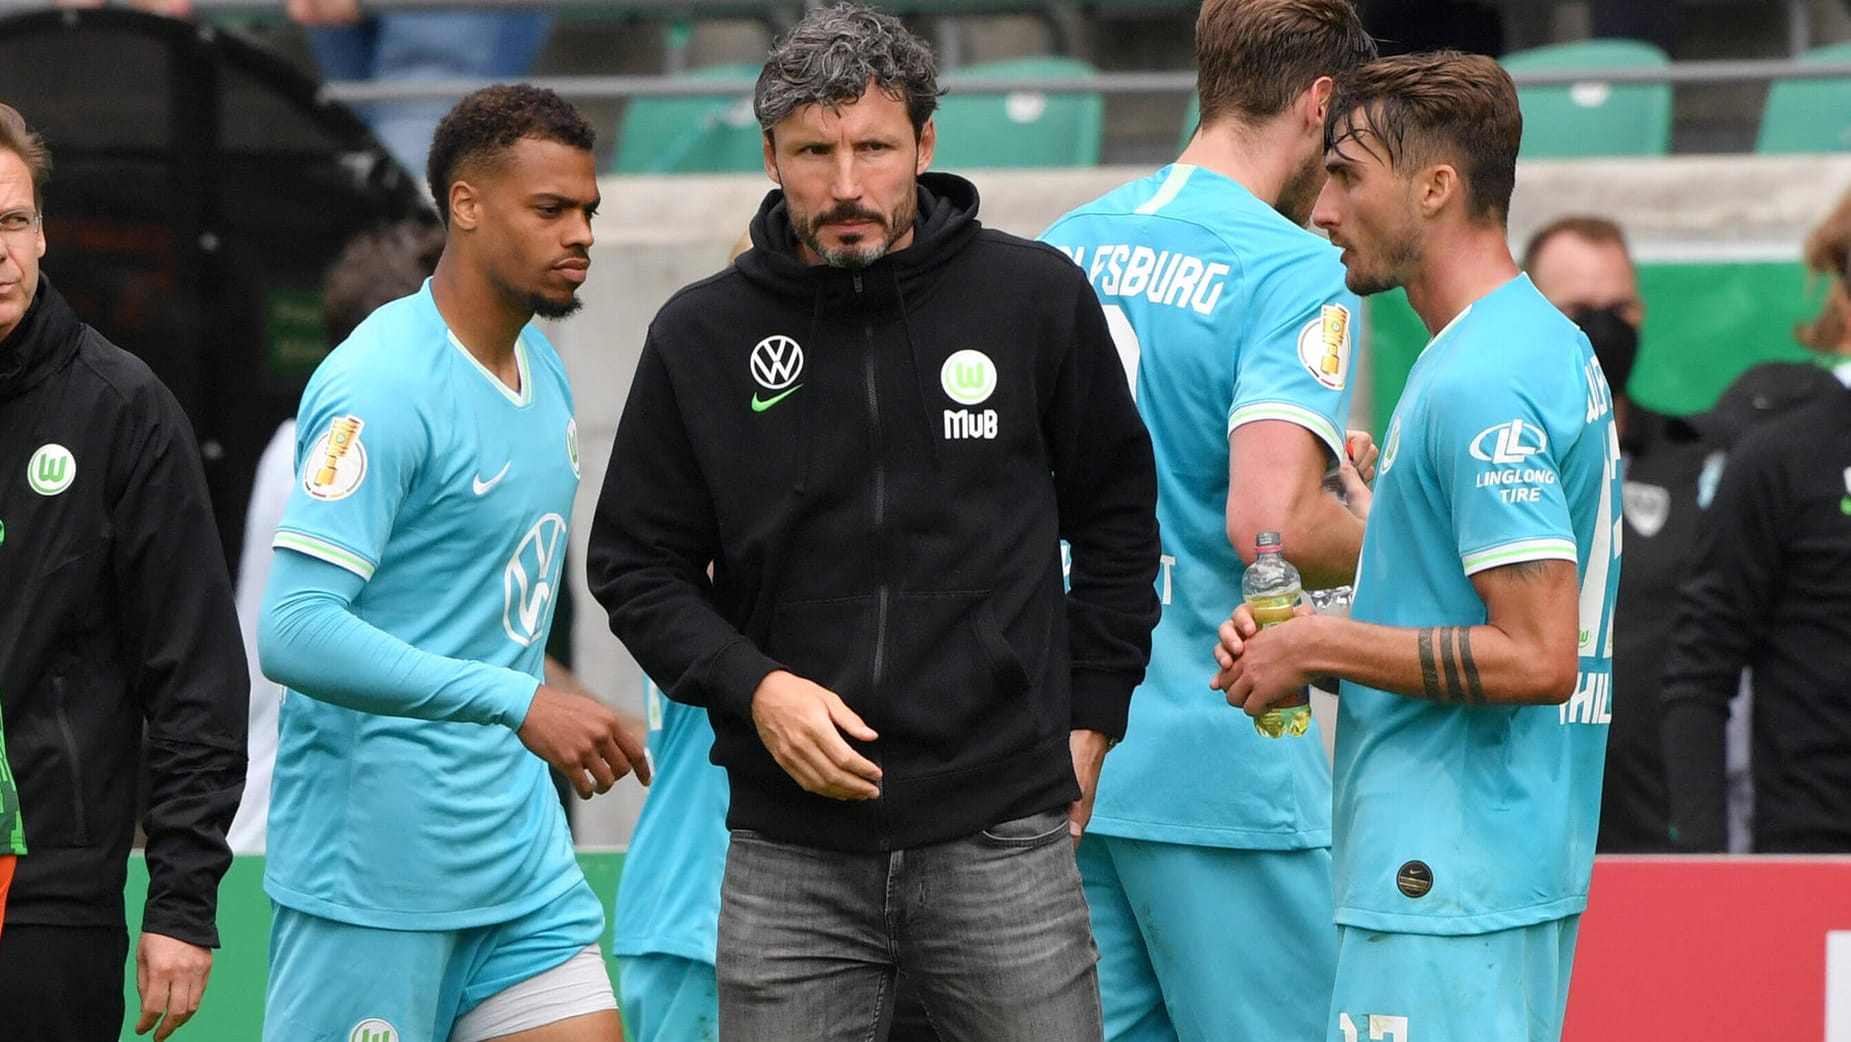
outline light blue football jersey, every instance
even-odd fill
[[[543,336],[531,326],[522,331],[516,351],[522,389],[513,391],[477,362],[452,335],[436,307],[428,280],[421,292],[381,307],[326,359],[308,384],[299,413],[298,480],[274,541],[280,551],[308,554],[367,579],[352,608],[360,620],[427,653],[520,671],[538,680],[567,548],[567,524],[580,478],[573,405],[563,365]],[[417,719],[356,711],[291,690],[281,706],[265,889],[284,906],[342,922],[393,929],[452,930],[505,921],[545,904],[583,879],[547,765],[523,746],[511,726],[483,721]],[[340,667],[362,672],[376,665],[356,660]]]
[[[730,795],[725,771],[709,761],[714,734],[705,709],[668,700],[654,682],[645,677],[644,687],[649,749],[656,773],[636,824],[616,897],[612,953],[619,957],[663,953],[711,965],[715,964],[720,896],[729,836],[725,821]]]
[[[1594,853],[1610,699],[1612,629],[1621,551],[1619,453],[1609,390],[1585,336],[1537,292],[1527,276],[1518,276],[1470,306],[1431,342],[1414,365],[1385,437],[1352,611],[1355,620],[1400,627],[1484,624],[1487,612],[1470,581],[1480,571],[1525,561],[1574,560],[1579,577],[1580,673],[1572,700],[1561,706],[1458,706],[1387,693],[1345,681],[1341,688],[1335,764],[1334,855],[1338,923],[1386,932],[1472,934],[1526,926],[1583,911]]]
[[[1345,289],[1337,249],[1292,223],[1235,181],[1200,167],[1176,163],[1065,215],[1041,236],[1085,269],[1102,304],[1154,445],[1163,554],[1157,584],[1163,607],[1146,679],[1133,695],[1126,738],[1106,761],[1089,830],[1134,839],[1253,849],[1294,849],[1329,844],[1330,770],[1316,730],[1301,739],[1268,740],[1208,686],[1216,629],[1241,599],[1242,562],[1226,536],[1230,432],[1241,423],[1270,418],[1296,423],[1312,432],[1336,459],[1350,406],[1354,322],[1359,301]]]

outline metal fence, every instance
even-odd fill
[[[1680,61],[1653,67],[1528,69],[1511,73],[1519,86],[1570,85],[1583,83],[1699,85],[1851,78],[1851,61],[1807,61],[1778,59]],[[371,13],[494,8],[518,8],[690,20],[715,17],[749,17],[787,23],[821,0],[667,0],[601,0],[593,6],[570,0],[363,0],[363,8]],[[1187,94],[1195,89],[1193,70],[1106,72],[1083,76],[965,77],[957,81],[961,92],[1039,91],[1049,93],[1097,93],[1109,95]],[[609,100],[653,96],[730,96],[742,93],[738,83],[680,78],[671,74],[646,75],[572,75],[534,78],[530,81],[576,99]],[[325,98],[346,103],[424,99],[454,99],[487,84],[474,79],[381,82],[335,81],[324,84]],[[912,13],[951,16],[1012,10],[1033,14],[1059,8],[1162,11],[1162,0],[1109,0],[1102,4],[1036,4],[1027,0],[904,0],[886,6]],[[207,33],[212,19],[257,15],[281,16],[280,0],[190,0]],[[1785,0],[1797,51],[1810,34],[1804,0]],[[0,16],[47,9],[55,5],[47,0],[0,0]]]

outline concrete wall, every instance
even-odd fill
[[[660,305],[678,288],[718,270],[770,185],[758,176],[686,177],[606,179],[584,311],[548,331],[566,359],[576,393],[584,484],[574,515],[570,587],[578,598],[576,641],[579,672],[593,689],[619,706],[641,714],[639,670],[608,630],[603,613],[584,590],[584,547],[619,415],[649,322]],[[1851,183],[1851,156],[1826,157],[1705,157],[1670,160],[1536,162],[1520,169],[1510,226],[1517,249],[1532,230],[1565,212],[1612,216],[1628,227],[1636,254],[1647,260],[1775,259],[1796,257],[1800,240]],[[982,218],[990,226],[1032,237],[1066,211],[1148,170],[1107,168],[1048,172],[988,172],[973,176],[982,194]],[[579,809],[579,840],[587,844],[626,843],[641,799],[641,789],[627,781],[619,790]]]

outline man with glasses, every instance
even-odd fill
[[[48,1042],[114,1042],[124,1027],[122,975],[128,942],[123,901],[144,735],[151,783],[145,818],[149,885],[135,965],[142,1006],[135,1027],[163,1041],[194,1014],[205,989],[215,947],[217,887],[232,858],[224,836],[244,785],[247,676],[228,577],[192,430],[175,399],[144,364],[80,321],[38,267],[47,247],[42,221],[42,191],[51,169],[50,153],[15,110],[0,103],[0,417],[0,690],[6,734],[30,856],[19,858],[0,947],[0,1019],[6,1037]],[[14,810],[0,807],[0,829]]]

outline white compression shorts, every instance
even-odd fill
[[[588,946],[560,965],[498,992],[472,1009],[455,1023],[449,1042],[481,1042],[555,1023],[569,1018],[619,1008],[601,954],[595,944]]]

